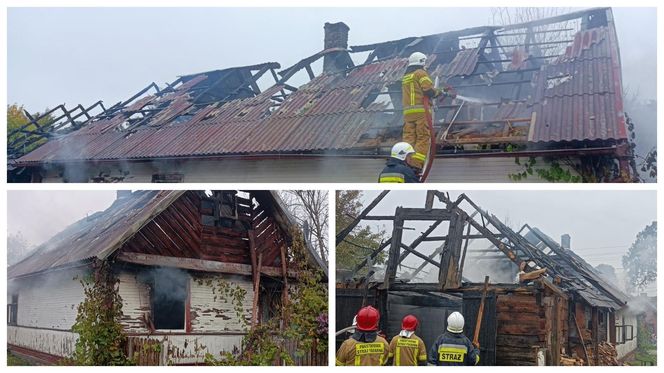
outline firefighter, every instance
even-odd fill
[[[428,361],[429,365],[453,365],[457,366],[464,365],[470,366],[478,364],[480,358],[479,351],[467,337],[463,334],[464,322],[464,318],[462,314],[458,312],[454,312],[447,318],[447,331],[438,337],[429,352],[429,356]]]
[[[406,315],[402,321],[402,329],[399,335],[395,336],[390,343],[390,352],[389,357],[393,359],[393,365],[398,366],[409,366],[426,365],[427,353],[425,345],[422,339],[415,334],[418,325],[418,321],[416,317],[412,315]]]
[[[378,310],[371,306],[367,306],[359,310],[357,314],[357,324],[355,333],[349,338],[343,342],[336,354],[336,365],[345,366],[378,366],[386,364],[389,356],[389,345],[385,339],[378,335],[377,330],[380,317]]]
[[[413,166],[422,169],[424,165],[430,147],[431,135],[427,120],[431,113],[426,111],[424,107],[424,99],[430,100],[439,96],[443,93],[455,97],[452,92],[451,87],[447,87],[442,91],[434,87],[433,82],[424,68],[427,59],[426,55],[420,52],[416,52],[411,54],[408,60],[408,65],[402,80],[402,88],[404,124],[403,131],[402,140],[413,145],[416,153],[413,156]]]
[[[419,180],[414,171],[408,164],[412,161],[412,157],[415,151],[411,145],[405,142],[399,142],[392,147],[391,156],[387,161],[385,167],[379,176],[379,183],[418,183]]]

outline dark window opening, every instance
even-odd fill
[[[182,174],[176,173],[172,173],[170,174],[153,174],[152,177],[152,183],[179,183],[184,182],[184,175]]]
[[[7,313],[7,319],[8,325],[17,325],[18,300],[18,294],[13,294],[11,298],[11,302],[8,306]]]
[[[156,330],[185,330],[185,310],[188,291],[187,283],[188,277],[184,276],[159,276],[154,278],[153,286],[151,294],[151,301],[154,326]]]
[[[234,191],[215,191],[211,196],[201,201],[201,211],[202,215],[201,220],[202,224],[208,226],[217,226],[231,228],[235,225],[235,222],[238,218],[237,201],[236,196]]]

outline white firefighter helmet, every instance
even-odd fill
[[[462,333],[463,331],[465,321],[463,315],[458,312],[454,312],[448,316],[447,321],[447,331],[448,331],[452,333]]]
[[[427,56],[423,53],[419,52],[415,52],[410,55],[410,56],[408,60],[408,66],[423,66],[426,64]]]
[[[391,153],[391,157],[399,159],[403,161],[406,159],[407,155],[411,153],[415,153],[414,149],[409,143],[405,142],[400,142],[395,144],[392,148]]]

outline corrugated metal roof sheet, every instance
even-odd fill
[[[132,105],[133,110],[147,105],[167,104],[168,108],[132,133],[118,127],[125,119],[121,116],[97,121],[60,139],[55,139],[17,160],[17,165],[48,161],[128,159],[172,157],[189,157],[213,155],[301,152],[348,151],[364,149],[378,144],[377,127],[386,130],[386,113],[377,113],[387,108],[386,104],[364,102],[373,94],[399,83],[406,65],[405,58],[392,58],[354,67],[345,73],[321,74],[294,92],[280,105],[271,98],[285,87],[277,84],[255,97],[212,104],[192,113],[191,96],[187,90],[206,79],[205,73],[190,79],[162,97],[149,96]],[[621,92],[622,88],[618,47],[614,29],[611,25],[579,32],[564,54],[535,73],[528,88],[532,91],[527,103],[506,102],[494,110],[484,111],[493,117],[484,117],[485,121],[517,117],[528,118],[535,112],[535,120],[528,135],[528,141],[553,143],[562,141],[615,140],[627,138]],[[479,65],[479,48],[461,49],[449,63],[439,65],[431,74],[447,81],[455,76],[469,82],[473,93],[488,90],[505,91],[504,87],[474,83],[472,76]],[[400,121],[392,117],[391,125],[400,126]],[[434,61],[438,56],[432,55],[429,61]],[[395,139],[383,138],[387,143]]]
[[[620,62],[617,56],[618,48],[615,36],[607,26],[577,33],[573,44],[567,48],[565,54],[552,64],[545,65],[533,79],[536,88],[532,103],[537,119],[529,138],[534,142],[547,142],[618,139],[627,139],[627,134],[623,109]]]
[[[162,211],[186,191],[139,191],[132,193],[131,197],[116,200],[109,208],[80,220],[35,249],[32,254],[18,263],[8,268],[8,278],[13,278],[87,260],[95,257],[103,259],[121,246],[123,242],[136,232],[153,217]]]

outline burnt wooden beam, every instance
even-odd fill
[[[403,216],[403,207],[396,207],[392,237],[390,242],[390,246],[384,280],[384,288],[389,289],[391,283],[395,280],[402,240],[403,226],[404,221]]]
[[[340,231],[336,236],[336,245],[339,245],[344,239],[355,227],[364,217],[366,217],[373,208],[389,193],[389,190],[385,190],[380,193],[348,226]]]
[[[472,225],[468,224],[466,233],[465,237],[465,242],[462,253],[461,260],[459,265],[459,269],[456,282],[461,285],[462,279],[462,275],[465,263],[466,256],[468,247],[471,240],[472,239],[468,238],[471,228],[471,226]],[[463,241],[464,237],[462,237]]]
[[[411,243],[410,248],[413,249],[413,250],[423,242],[429,234],[433,232],[442,222],[442,220],[439,220],[430,225],[425,232],[424,232],[416,239]],[[405,252],[399,256],[399,258],[398,262],[399,264],[408,256],[409,252]]]
[[[402,244],[399,246],[409,253],[414,255],[430,263],[439,268],[441,267],[441,264],[431,259],[425,255],[418,252],[409,246],[402,243]]]
[[[432,241],[444,241],[448,239],[447,235],[443,236],[430,236],[423,239],[423,241],[427,242]],[[485,237],[485,236],[480,234],[466,234],[461,237],[464,239],[472,239],[470,240],[486,238]],[[504,238],[504,235],[500,234],[495,234],[494,236],[498,238]]]
[[[247,264],[222,262],[190,258],[183,258],[159,255],[128,252],[122,252],[117,255],[116,260],[128,263],[143,265],[170,267],[204,272],[233,274],[240,275],[253,276],[252,266]],[[270,267],[262,266],[260,274],[272,277],[282,277],[282,269],[277,267]],[[288,277],[295,279],[298,275],[296,271],[288,271]]]
[[[391,238],[384,242],[376,249],[366,258],[355,267],[352,273],[352,277],[354,277],[357,272],[365,266],[366,266],[369,260],[372,260],[376,258],[391,242]]]
[[[255,268],[253,280],[253,289],[254,295],[253,293],[252,314],[252,328],[256,326],[258,323],[259,309],[258,304],[259,306],[260,284],[260,280],[261,276],[259,275],[262,265],[262,257],[263,257],[262,253],[258,255],[257,264]]]
[[[422,221],[431,220],[449,220],[451,216],[451,212],[446,209],[437,209],[427,210],[423,208],[402,208],[401,213],[403,220],[424,220]]]
[[[441,263],[438,277],[440,286],[442,290],[452,289],[460,287],[460,282],[458,277],[461,246],[463,239],[460,237],[463,235],[465,220],[467,215],[460,210],[453,212],[450,221],[448,240],[445,241],[441,258]]]

